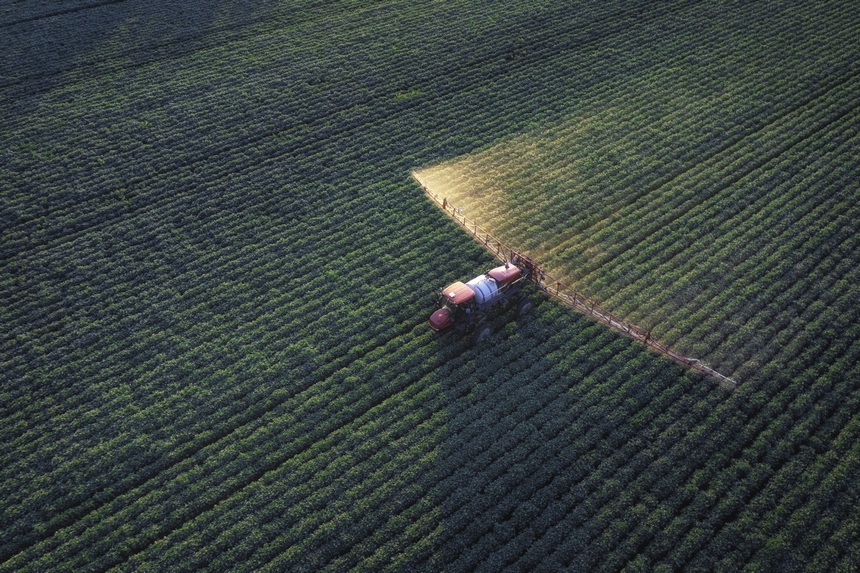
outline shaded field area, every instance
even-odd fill
[[[0,10],[0,345],[1,571],[125,570],[428,571],[724,569],[849,570],[859,559],[860,412],[856,222],[857,110],[844,96],[855,89],[856,15],[847,2],[799,3],[518,2],[215,2],[196,4],[74,0],[53,3],[19,2]],[[533,201],[541,236],[522,219],[501,231],[569,267],[597,295],[643,321],[666,307],[688,321],[667,338],[698,341],[716,357],[723,346],[687,332],[698,323],[689,301],[713,296],[698,275],[703,267],[679,251],[623,282],[644,241],[623,227],[685,229],[703,261],[724,260],[736,270],[716,304],[748,307],[750,319],[716,335],[764,337],[749,357],[722,358],[745,378],[734,394],[547,300],[527,319],[512,321],[479,348],[430,333],[426,323],[435,289],[491,265],[491,258],[425,200],[409,175],[416,167],[472,163],[480,170],[494,164],[498,177],[465,172],[448,182],[489,181],[480,202],[504,213]],[[708,68],[709,57],[729,63],[732,50],[775,50],[783,33],[787,46],[768,63],[750,58],[744,70]],[[671,291],[647,304],[631,294],[662,281],[664,272],[687,278],[691,291]],[[684,86],[703,81],[694,68],[722,83],[712,101]],[[797,70],[790,91],[772,81],[780,71]],[[507,187],[531,164],[533,187]],[[581,213],[573,189],[590,196],[595,211]],[[721,96],[736,106],[732,116],[717,114]],[[663,156],[631,152],[658,141]],[[658,107],[636,109],[628,100],[638,97]],[[803,63],[790,60],[795,44],[805,49]],[[620,172],[605,175],[610,151]],[[719,259],[734,241],[738,259]],[[748,284],[747,300],[730,294]],[[713,236],[698,230],[711,219]]]

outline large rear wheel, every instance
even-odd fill
[[[487,323],[483,323],[476,328],[472,336],[472,341],[474,345],[479,345],[487,338],[492,334],[492,326]]]
[[[526,315],[532,311],[534,307],[534,305],[530,298],[526,296],[522,296],[524,297],[518,303],[516,315],[518,318]]]

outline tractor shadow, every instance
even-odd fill
[[[631,508],[606,497],[606,479],[615,479],[634,456],[643,464],[652,464],[670,445],[663,428],[673,425],[691,426],[696,420],[678,408],[673,416],[640,415],[657,402],[697,399],[714,402],[726,399],[724,393],[623,337],[538,296],[536,309],[527,316],[510,322],[481,344],[468,349],[440,383],[445,392],[450,415],[447,437],[434,469],[439,483],[432,493],[445,516],[429,559],[434,570],[471,570],[475,568],[530,570],[539,565],[555,571],[571,565],[571,555],[600,555],[600,549],[589,545],[609,524],[594,513],[607,508],[616,511],[614,526],[636,527],[644,517],[630,512]],[[650,370],[645,375],[627,366],[630,359]],[[559,320],[560,312],[570,316]]]

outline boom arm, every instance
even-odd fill
[[[632,324],[606,310],[574,289],[547,275],[537,263],[521,253],[510,248],[478,226],[477,222],[469,222],[465,216],[459,214],[458,210],[447,201],[429,190],[413,173],[414,177],[428,197],[452,218],[498,259],[504,262],[510,262],[528,271],[527,276],[536,284],[538,289],[576,310],[593,318],[651,348],[671,359],[688,367],[714,378],[723,386],[733,390],[737,385],[736,381],[714,370],[697,359],[684,356],[653,338],[650,332]]]

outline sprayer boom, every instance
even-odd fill
[[[441,198],[430,190],[413,174],[427,196],[448,215],[452,218],[498,259],[508,265],[512,264],[521,269],[524,277],[535,284],[539,290],[580,312],[626,335],[675,361],[715,379],[724,387],[734,389],[737,385],[736,381],[714,370],[697,359],[684,356],[661,343],[652,336],[650,330],[643,329],[604,309],[594,301],[584,296],[576,290],[546,274],[537,262],[520,252],[510,248],[484,230],[475,221],[468,221],[462,212],[449,203],[446,198]]]

